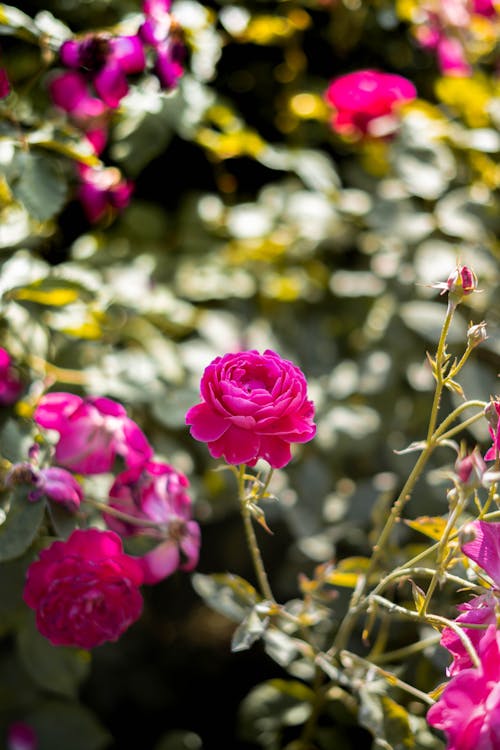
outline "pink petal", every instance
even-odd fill
[[[140,39],[136,36],[119,36],[111,39],[109,43],[112,51],[112,58],[117,61],[124,72],[128,74],[140,73],[144,70],[146,61],[143,47]]]
[[[112,108],[118,107],[121,100],[128,92],[129,89],[125,74],[118,62],[111,60],[95,75],[93,80],[94,86],[98,94],[107,105]]]
[[[83,399],[74,394],[62,392],[51,392],[41,398],[35,410],[33,417],[34,421],[45,428],[60,431],[64,431],[67,427],[68,421],[68,417],[83,403]]]
[[[260,457],[268,461],[268,462],[272,468],[281,468],[288,464],[292,458],[291,453],[290,444],[277,437],[265,436],[267,437],[261,437],[261,443],[259,453]]]
[[[259,450],[261,441],[259,437],[254,433],[232,426],[218,440],[208,443],[208,448],[212,456],[216,458],[224,456],[227,462],[231,464],[254,464],[259,455]]]
[[[176,543],[170,540],[167,540],[140,558],[139,561],[141,563],[145,584],[154,584],[162,580],[172,574],[178,568],[180,561],[179,551]]]
[[[488,574],[495,584],[496,588],[500,588],[500,523],[487,522],[483,521],[475,521],[467,525],[466,532],[471,532],[476,536],[473,540],[462,545],[462,550],[464,554],[479,565]]]
[[[205,403],[201,403],[189,409],[186,415],[185,420],[187,425],[191,425],[191,435],[196,439],[205,442],[213,441],[218,439],[226,432],[229,427],[229,423],[226,418],[221,416]]]

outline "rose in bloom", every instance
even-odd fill
[[[275,352],[267,350],[262,354],[254,350],[219,356],[205,369],[200,386],[202,402],[192,407],[186,414],[186,424],[191,426],[191,435],[196,439],[207,443],[211,455],[216,458],[223,456],[229,464],[246,464],[253,467],[259,458],[263,458],[274,468],[281,468],[291,460],[290,443],[305,443],[314,437],[316,428],[313,422],[314,406],[307,396],[307,383],[301,370],[291,362],[282,358]]]
[[[495,625],[490,625],[479,645],[480,666],[476,668],[466,668],[453,677],[445,688],[438,702],[431,707],[427,714],[427,720],[430,725],[444,732],[447,739],[447,750],[497,750],[500,746],[500,634]]]
[[[397,109],[401,104],[415,99],[417,93],[413,84],[402,76],[380,72],[370,69],[353,72],[333,80],[326,91],[326,100],[335,109],[331,123],[333,130],[342,135],[355,139],[388,135],[396,129],[398,122]]]
[[[5,406],[10,405],[18,399],[23,389],[23,384],[19,379],[12,364],[12,360],[8,352],[4,349],[0,347],[0,406]]]
[[[51,467],[39,469],[27,462],[13,464],[6,477],[5,482],[8,486],[23,484],[31,485],[35,488],[28,493],[28,500],[35,502],[45,497],[65,507],[72,512],[78,510],[83,499],[83,492],[79,483],[69,471],[58,467]]]
[[[473,537],[461,545],[462,552],[471,560],[481,567],[491,580],[492,590],[483,595],[473,598],[467,603],[459,605],[458,609],[463,613],[457,618],[457,622],[476,626],[481,625],[486,626],[497,622],[497,611],[500,611],[500,523],[480,521],[474,521],[465,528],[464,533],[466,538]],[[471,666],[471,660],[461,640],[451,628],[443,628],[440,644],[448,649],[453,656],[453,661],[448,670],[448,674],[455,675],[463,669]],[[477,650],[485,634],[485,629],[463,627],[464,631]]]
[[[60,58],[64,66],[76,71],[81,78],[82,84],[91,84],[100,99],[110,108],[117,108],[121,100],[128,92],[129,88],[127,76],[142,72],[145,67],[145,57],[142,43],[138,36],[121,36],[113,37],[106,34],[99,33],[87,35],[78,40],[70,40],[63,43],[60,49]]]
[[[63,645],[91,649],[107,641],[115,641],[140,617],[143,602],[139,587],[143,582],[142,568],[136,560],[123,552],[121,539],[114,532],[87,529],[74,531],[66,541],[57,541],[40,553],[39,560],[30,565],[23,594],[24,602],[36,612],[36,622],[38,630],[55,645]]]
[[[122,211],[129,203],[134,187],[133,182],[125,179],[117,167],[111,167],[96,169],[83,164],[78,164],[78,172],[80,179],[80,183],[77,194],[87,218],[91,223],[95,223],[107,216],[111,216],[117,212]]]
[[[120,404],[110,399],[101,397],[90,397],[82,398],[74,394],[62,392],[54,392],[45,395],[40,400],[33,417],[36,423],[45,428],[60,432],[55,451],[56,461],[63,466],[80,474],[95,474],[111,471],[116,455],[121,455],[128,467],[133,467],[144,464],[154,454],[145,436],[136,423],[127,416],[125,408]]]
[[[123,536],[145,535],[157,541],[156,547],[139,559],[144,573],[144,582],[150,584],[155,583],[172,574],[176,569],[191,570],[196,566],[199,557],[200,537],[199,525],[191,518],[191,499],[186,491],[189,483],[186,477],[171,466],[160,462],[148,462],[142,467],[136,467],[118,475],[110,490],[110,507],[141,521],[151,521],[155,525],[135,525],[119,519],[110,514],[104,514],[104,519],[108,527]]]

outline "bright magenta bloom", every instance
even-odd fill
[[[87,218],[91,223],[95,223],[107,216],[123,210],[129,203],[134,187],[133,183],[123,177],[119,169],[112,167],[96,169],[83,164],[78,164],[78,171],[80,178],[80,184],[77,193]]]
[[[367,69],[353,72],[338,78],[331,82],[326,92],[326,100],[335,110],[331,123],[333,130],[342,135],[359,139],[369,136],[376,137],[389,134],[395,130],[398,124],[397,113],[397,106],[416,98],[417,93],[413,83],[401,76]]]
[[[19,397],[23,389],[23,384],[19,379],[13,366],[11,357],[7,351],[0,347],[0,406],[6,406],[15,402]]]
[[[427,714],[427,722],[447,735],[447,750],[497,750],[500,746],[500,634],[495,625],[490,625],[479,645],[480,667],[464,669],[452,678],[444,690],[438,702],[431,707]]]
[[[143,583],[143,574],[140,564],[133,558],[123,552],[121,540],[114,532],[88,529],[74,531],[66,542],[57,541],[40,553],[39,559],[28,568],[23,597],[27,605],[36,611],[36,623],[39,631],[55,645],[77,646],[88,650],[108,641],[116,641],[132,623],[138,619],[142,611],[142,597],[138,587]]]
[[[139,30],[139,34],[144,43],[150,46],[154,51],[154,61],[153,70],[159,81],[162,89],[169,90],[175,87],[183,73],[183,62],[185,55],[185,48],[182,38],[182,30],[170,14],[171,0],[143,0],[143,10],[145,14],[145,20]]]
[[[122,405],[110,399],[99,397],[90,397],[82,398],[74,394],[61,392],[52,392],[42,397],[34,413],[33,419],[42,427],[57,431],[60,435],[55,452],[56,462],[80,474],[95,474],[111,471],[117,454],[121,456],[129,467],[142,466],[152,455],[153,451],[145,436],[136,423],[127,416],[126,411]]]
[[[110,506],[138,519],[155,522],[156,526],[143,526],[125,523],[109,514],[104,514],[104,519],[109,528],[123,536],[144,535],[159,541],[156,547],[139,559],[143,569],[145,583],[153,584],[172,574],[177,569],[191,571],[198,563],[200,542],[200,530],[198,524],[191,518],[191,501],[186,491],[189,484],[187,478],[168,464],[157,462],[149,462],[142,467],[134,468],[120,474],[116,479],[110,490]]]
[[[228,464],[246,464],[253,467],[259,458],[263,458],[274,468],[281,468],[291,460],[290,443],[306,443],[314,437],[316,428],[313,422],[314,412],[313,402],[307,399],[307,383],[300,369],[274,352],[267,349],[263,354],[253,350],[219,356],[205,369],[200,386],[202,402],[188,410],[185,423],[191,426],[191,435],[196,439],[207,443],[211,455],[216,458],[223,456]]]
[[[60,49],[60,55],[63,65],[78,72],[82,80],[82,84],[91,84],[100,99],[110,108],[117,108],[121,100],[128,92],[129,88],[127,76],[142,72],[145,67],[145,56],[141,41],[138,36],[120,36],[114,37],[104,34],[90,34],[78,40],[70,40],[63,43]],[[68,99],[73,96],[69,86],[67,90]]]
[[[472,535],[473,539],[463,544],[461,548],[464,554],[483,569],[490,578],[493,586],[492,590],[483,595],[474,597],[467,603],[457,606],[462,613],[456,621],[460,623],[468,623],[472,625],[488,625],[496,623],[496,613],[500,603],[500,523],[481,521],[474,521],[467,525],[466,530],[467,536]],[[455,675],[463,669],[471,666],[471,660],[460,639],[451,628],[443,628],[440,644],[448,649],[453,656],[453,661],[447,670],[449,675]],[[464,628],[464,631],[468,636],[477,650],[486,632],[484,629]]]

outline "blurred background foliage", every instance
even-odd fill
[[[315,0],[272,2],[174,2],[173,13],[185,30],[189,59],[177,90],[163,95],[151,79],[139,80],[114,114],[104,159],[136,182],[131,205],[111,222],[90,227],[75,196],[74,160],[91,159],[78,131],[50,106],[45,81],[57,63],[57,43],[72,32],[133,27],[141,7],[131,0],[36,0],[16,6],[31,19],[2,9],[1,63],[8,71],[14,93],[1,105],[0,140],[0,342],[14,357],[27,384],[23,401],[0,412],[0,442],[4,457],[18,461],[29,443],[31,409],[43,387],[109,396],[125,403],[160,455],[188,474],[203,539],[197,578],[181,573],[146,591],[146,614],[117,644],[99,647],[91,655],[53,647],[37,634],[20,598],[27,557],[2,564],[1,596],[0,722],[28,719],[41,737],[40,748],[173,750],[283,748],[305,717],[306,688],[299,673],[291,683],[283,660],[273,658],[270,642],[230,654],[235,622],[223,607],[208,607],[205,575],[231,572],[253,583],[231,475],[215,469],[205,446],[191,440],[184,425],[185,410],[197,401],[200,373],[213,357],[237,348],[272,348],[304,369],[316,407],[318,431],[315,441],[297,448],[293,464],[275,474],[272,487],[279,500],[264,508],[273,537],[258,529],[264,559],[278,601],[299,596],[299,573],[312,577],[322,562],[369,554],[374,529],[414,463],[414,456],[395,453],[425,435],[433,381],[424,356],[437,342],[446,304],[428,284],[445,278],[458,261],[472,265],[482,290],[459,309],[450,334],[450,346],[462,351],[468,324],[487,320],[489,336],[466,368],[461,382],[468,397],[486,400],[496,392],[500,344],[498,295],[500,110],[497,37],[481,32],[470,77],[441,76],[433,55],[415,43],[416,5],[409,0]],[[400,130],[391,142],[348,143],[331,131],[324,93],[331,78],[367,66],[411,78],[420,97],[404,109]],[[324,748],[370,748],[378,727],[366,718],[373,696],[365,685],[359,715],[339,686],[325,730]],[[446,482],[440,470],[455,457],[442,451],[418,486],[406,512],[409,517],[446,513]],[[405,667],[422,689],[430,689],[442,679],[445,660],[437,646]],[[388,558],[401,560],[422,545],[422,536],[401,524]],[[395,622],[388,637],[393,649],[426,635],[407,623]],[[485,424],[467,432],[469,446],[488,438]],[[331,617],[344,606],[351,590],[339,586]],[[440,747],[427,731],[417,747]],[[442,411],[459,398],[449,394]]]

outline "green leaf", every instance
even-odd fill
[[[197,573],[192,576],[192,583],[195,590],[208,605],[230,619],[240,622],[246,617],[248,613],[260,599],[256,591],[245,579],[233,574],[214,574],[208,575]]]
[[[45,221],[56,215],[64,205],[67,193],[67,186],[58,164],[51,158],[39,154],[23,153],[22,157],[20,178],[11,186],[15,198],[23,204],[30,216],[39,221]]]
[[[21,556],[30,546],[35,538],[44,517],[45,503],[43,499],[31,503],[27,498],[27,487],[17,488],[13,493],[6,519],[0,527],[0,562],[14,559]]]
[[[17,645],[20,658],[24,667],[38,686],[59,696],[68,697],[76,697],[80,683],[87,677],[90,669],[90,655],[86,650],[52,645],[49,641],[38,632],[34,622],[34,617],[29,617],[17,634]]]
[[[202,741],[198,734],[191,731],[183,730],[173,730],[167,732],[154,747],[154,750],[202,750]]]
[[[32,726],[37,736],[38,741],[37,750],[52,750],[56,748],[76,750],[102,750],[111,744],[112,738],[90,711],[82,706],[59,701],[48,701],[37,710],[27,715],[25,719],[28,724]]]
[[[269,617],[261,617],[255,609],[252,609],[234,632],[231,643],[231,651],[236,652],[248,649],[258,640],[262,637],[268,626],[269,622]]]
[[[77,519],[74,513],[57,503],[53,502],[49,502],[47,505],[48,512],[54,531],[59,538],[67,539],[70,535],[77,527]]]
[[[400,705],[388,696],[381,696],[381,703],[383,714],[383,719],[384,731],[387,742],[396,750],[404,750],[415,747],[415,740],[410,725],[409,716],[406,710]]]
[[[32,560],[32,553],[28,553],[20,558],[7,562],[2,563],[0,579],[0,635],[4,635],[9,630],[27,613],[27,609],[22,599],[21,593],[24,585],[27,567]]]
[[[282,748],[281,737],[284,728],[302,725],[309,717],[314,699],[314,692],[300,681],[275,679],[263,683],[255,687],[243,700],[240,707],[240,723],[242,739],[257,743],[266,750],[278,750]]]

